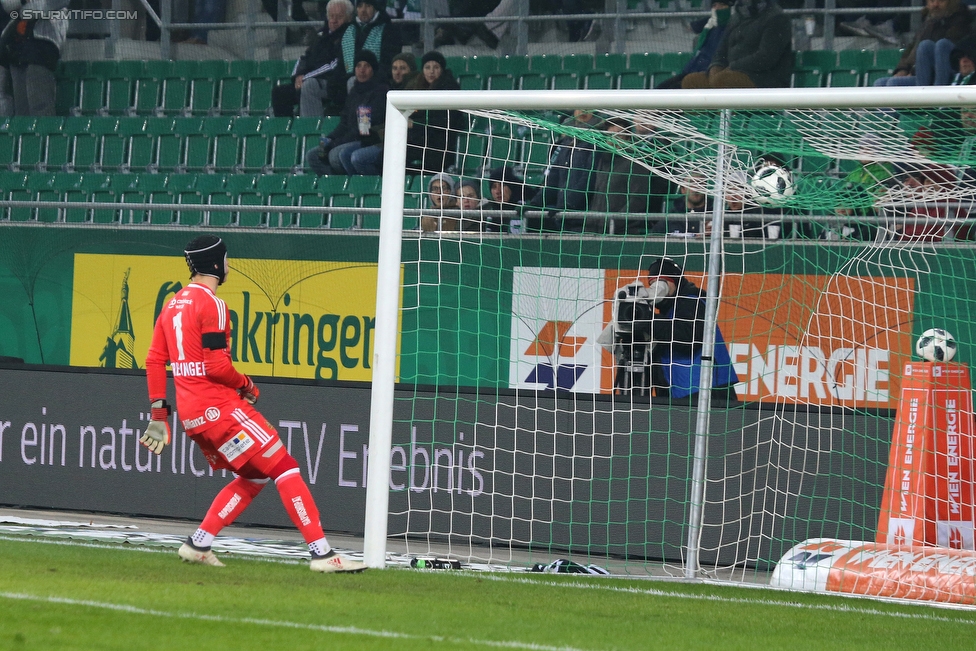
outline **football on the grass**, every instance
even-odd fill
[[[924,331],[917,341],[916,346],[916,352],[918,356],[927,361],[934,362],[944,362],[951,361],[956,353],[957,347],[956,341],[950,333],[944,329],[935,328]]]

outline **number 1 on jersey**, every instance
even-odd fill
[[[182,318],[183,314],[182,312],[177,312],[173,319],[173,324],[178,352],[178,360],[184,360],[185,356],[183,344]]]

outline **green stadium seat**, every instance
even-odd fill
[[[225,177],[224,189],[235,197],[237,193],[256,190],[256,176],[251,174],[230,174]]]
[[[78,96],[81,76],[58,77],[56,88],[55,112],[59,115],[67,115],[80,104]]]
[[[266,213],[265,220],[269,226],[278,227],[290,226],[294,224],[297,218],[297,214],[289,210],[290,211],[272,212]],[[268,206],[283,207],[292,207],[294,204],[294,197],[291,193],[283,191],[279,192],[270,192],[265,194],[266,202]]]
[[[61,193],[64,200],[71,202],[86,202],[89,198],[88,192],[83,187],[83,176],[79,174],[67,172],[56,173],[56,186]],[[76,208],[69,208],[64,211],[63,217],[66,222],[78,223],[88,221],[91,212],[86,209]]]
[[[379,213],[364,213],[361,216],[361,228],[377,230],[380,228],[381,216]],[[364,194],[361,200],[362,207],[367,208],[381,208],[381,194]]]
[[[263,115],[268,111],[271,106],[271,98],[272,90],[275,85],[273,80],[262,78],[253,78],[247,81],[247,93],[246,112],[251,115]],[[287,120],[287,118],[276,118],[280,120]]]
[[[241,141],[236,134],[228,133],[212,136],[212,157],[207,166],[216,170],[226,172],[235,171],[239,169]]]
[[[553,90],[575,90],[579,88],[580,83],[580,79],[578,74],[574,72],[565,72],[563,73],[559,73],[552,76],[552,86]]]
[[[148,60],[142,62],[142,72],[139,78],[152,78],[157,80],[161,80],[175,74],[175,62],[167,60]]]
[[[268,116],[262,118],[259,123],[258,130],[262,133],[269,136],[273,136],[281,134],[291,134],[291,118],[285,117],[274,117]]]
[[[646,52],[644,53],[631,53],[628,58],[628,70],[635,71],[641,71],[647,73],[652,73],[661,69],[661,53]]]
[[[498,58],[493,56],[473,56],[468,59],[466,72],[478,74],[485,76],[489,75],[498,71]]]
[[[204,214],[202,210],[182,209],[178,212],[177,220],[180,225],[195,226],[202,224]],[[195,191],[188,191],[177,194],[177,202],[182,205],[202,205],[203,199],[199,192]]]
[[[827,74],[827,87],[855,87],[859,85],[860,77],[858,71],[847,71],[835,70]]]
[[[58,67],[58,77],[82,78],[89,75],[90,66],[90,62],[86,60],[69,60],[71,61],[60,60]]]
[[[299,139],[289,133],[274,135],[271,145],[272,149],[271,155],[272,169],[276,172],[292,172],[302,167],[303,163],[299,158],[299,147],[300,143]]]
[[[892,70],[897,66],[903,54],[903,50],[897,49],[886,49],[884,50],[878,50],[875,55],[874,67]]]
[[[448,56],[446,59],[447,68],[452,71],[455,77],[459,74],[467,71],[467,58],[463,56]]]
[[[646,89],[648,86],[649,76],[643,71],[628,70],[620,73],[617,79],[617,88],[622,89]]]
[[[328,214],[328,227],[331,229],[351,229],[357,227],[357,215],[352,212],[337,212]],[[357,196],[347,193],[341,194],[334,194],[330,197],[328,206],[335,207],[353,208],[357,207]]]
[[[535,55],[530,57],[529,62],[529,71],[548,76],[562,71],[563,67],[563,62],[562,57],[553,55]]]
[[[614,79],[613,75],[607,72],[592,72],[584,76],[583,81],[583,85],[584,89],[599,90],[605,90],[614,88]]]
[[[149,77],[147,78],[141,78],[136,81],[134,93],[133,106],[134,112],[138,115],[151,115],[155,114],[160,105],[160,95],[162,84],[161,77]]]
[[[298,210],[295,225],[301,228],[321,228],[325,223],[324,218],[324,214],[319,212],[309,212]],[[300,193],[297,203],[299,207],[324,207],[327,203],[327,198],[321,193],[317,191],[309,191]]]
[[[173,174],[165,175],[165,188],[171,192],[178,195],[185,192],[195,191],[198,175],[194,174],[178,174]]]
[[[268,226],[267,218],[268,213],[255,212],[249,211],[235,212],[233,221],[236,225],[244,227],[259,227]],[[264,199],[262,195],[255,190],[246,190],[236,193],[237,199],[235,203],[238,205],[257,206],[264,205]]]
[[[202,203],[211,206],[230,206],[233,202],[231,195],[224,188],[226,181],[226,176],[219,174],[206,174],[198,176],[196,188],[202,199]],[[231,223],[232,215],[229,211],[206,211],[203,220],[206,224],[214,226],[224,226]]]
[[[470,73],[460,74],[457,79],[461,90],[484,90],[484,83],[482,75],[479,73]]]
[[[231,60],[228,65],[228,74],[232,77],[237,77],[242,79],[246,79],[257,76],[257,62],[249,60]]]
[[[871,50],[861,49],[863,50],[841,50],[838,54],[838,59],[837,68],[844,70],[854,70],[863,75],[866,71],[874,66],[875,52]]]
[[[0,132],[0,169],[9,169],[10,166],[15,163],[17,140],[17,135],[9,132]]]
[[[128,153],[125,164],[126,168],[134,172],[141,172],[150,170],[154,162],[154,149],[157,138],[150,134],[144,133],[130,136],[128,140],[129,144]]]
[[[97,60],[89,62],[88,75],[95,77],[106,78],[114,72],[118,62],[110,60]]]
[[[45,147],[44,166],[47,170],[52,171],[60,170],[64,168],[68,162],[70,141],[68,137],[62,133],[45,134]]]
[[[81,114],[88,115],[94,115],[104,107],[105,103],[105,86],[106,82],[100,77],[85,77],[80,80],[78,95],[78,105],[76,108]]]
[[[266,171],[269,166],[268,159],[270,141],[266,135],[260,133],[256,133],[242,137],[241,140],[240,167],[247,171]]]
[[[38,133],[22,133],[18,139],[18,144],[16,162],[21,169],[26,171],[37,169],[43,158],[44,136]]]
[[[289,61],[277,60],[263,60],[257,62],[256,70],[253,76],[268,79],[274,81],[284,77],[290,76],[293,63]]]
[[[121,170],[126,161],[126,138],[120,134],[103,134],[99,147],[98,165],[104,171],[109,172]]]
[[[190,81],[188,107],[191,114],[196,115],[207,115],[215,113],[218,110],[215,104],[217,86],[217,82],[214,78],[208,77],[195,78]]]
[[[123,77],[113,76],[106,81],[105,100],[105,106],[98,112],[113,115],[124,115],[129,112],[133,105],[133,95],[134,79],[129,77]]]
[[[86,185],[90,184],[91,189],[88,196],[89,201],[111,204],[117,202],[117,194],[111,187],[112,182],[110,175],[98,173],[100,174],[92,174],[90,180],[86,177]],[[104,209],[95,209],[90,212],[89,220],[95,223],[119,223],[121,218],[120,211],[106,208]]]
[[[219,113],[226,115],[237,115],[241,113],[245,106],[245,94],[247,90],[247,86],[244,79],[236,77],[226,77],[220,80],[216,107]]]
[[[188,80],[178,77],[170,77],[163,80],[162,85],[160,107],[161,112],[167,115],[180,115],[185,114],[187,107],[187,100],[189,92],[189,84]]]
[[[381,191],[382,183],[382,176],[366,176],[356,175],[348,177],[345,187],[345,191],[356,196],[360,196],[369,193],[376,193]]]
[[[539,73],[528,73],[520,75],[518,82],[518,90],[546,90],[549,85],[549,78],[547,75]]]
[[[258,191],[263,194],[282,193],[287,192],[287,182],[288,176],[280,174],[263,174],[257,177],[255,186]]]
[[[486,90],[514,90],[514,78],[512,75],[505,73],[496,73],[488,76]]]
[[[499,58],[498,63],[498,72],[512,75],[513,77],[517,77],[529,71],[530,67],[530,61],[527,56],[510,55]]]
[[[832,50],[809,50],[796,52],[795,67],[804,70],[818,70],[822,72],[828,72],[837,67],[838,56],[836,51]]]
[[[148,223],[157,225],[174,224],[179,223],[178,214],[175,210],[159,210],[153,209],[148,211]],[[155,190],[148,193],[148,203],[153,204],[164,204],[168,203],[173,204],[178,203],[178,195],[168,190]]]
[[[6,199],[12,201],[30,201],[34,198],[31,190],[27,187],[30,174],[25,172],[21,172],[13,183],[3,189]],[[34,211],[29,207],[9,207],[4,210],[5,218],[11,221],[22,222],[31,221],[34,217]]]
[[[690,59],[693,54],[686,52],[669,52],[662,55],[657,72],[670,72],[672,76],[679,73],[683,69]]]
[[[211,163],[210,153],[211,149],[211,140],[209,136],[202,134],[190,134],[183,137],[182,149],[180,169],[187,171],[203,171],[210,167]]]
[[[795,88],[801,88],[818,87],[822,86],[822,72],[815,70],[801,70],[793,72],[791,86]]]
[[[563,61],[562,70],[568,72],[575,72],[581,76],[589,72],[593,71],[595,57],[591,54],[570,54],[563,57]]]
[[[615,76],[627,70],[628,66],[626,54],[618,53],[606,53],[595,56],[594,67],[596,71],[607,72]]]
[[[405,215],[403,221],[403,229],[407,231],[414,231],[419,230],[419,217],[415,215]],[[416,210],[420,208],[420,195],[409,195],[404,197],[404,210]]]
[[[61,201],[62,195],[57,185],[55,173],[36,173],[31,175],[29,186],[33,191],[35,200],[41,202],[48,202]],[[63,219],[62,210],[57,208],[50,208],[38,207],[34,212],[34,219],[39,222],[54,223]]]
[[[314,191],[318,180],[317,176],[313,174],[290,174],[285,176],[285,189],[292,194],[297,195],[306,192]]]

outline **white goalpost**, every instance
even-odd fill
[[[416,555],[443,548],[462,561],[526,570],[526,561],[576,557],[623,574],[770,582],[799,590],[821,585],[839,561],[818,558],[820,573],[782,584],[783,563],[833,541],[850,554],[856,544],[882,544],[891,510],[886,479],[898,447],[899,403],[919,332],[944,327],[965,343],[976,314],[976,246],[968,208],[975,197],[976,87],[696,90],[692,91],[396,91],[387,96],[365,525],[365,561],[373,569],[387,566],[387,541],[392,535]],[[407,172],[408,127],[426,111],[464,112],[468,125],[451,139],[450,182],[474,186],[485,197],[505,183],[546,188],[564,163],[559,152],[588,152],[593,169],[628,170],[621,193],[637,196],[639,182],[666,189],[645,209],[576,208],[519,204],[514,220],[481,208],[476,227],[419,227],[434,174]],[[621,348],[598,344],[598,334],[619,321],[613,294],[630,283],[645,287],[648,260],[673,258],[700,293],[705,324],[693,348],[697,366],[690,395],[620,384]],[[973,531],[976,470],[969,467],[964,512],[952,520]],[[946,497],[934,488],[930,509],[917,511],[919,531],[934,526]],[[939,487],[940,461],[914,470]],[[672,342],[650,340],[645,359],[657,359]],[[727,387],[715,370],[722,364],[736,400],[715,402]],[[704,195],[699,213],[691,209],[693,192]],[[570,118],[573,112],[597,116],[587,124]],[[915,595],[908,588],[892,596],[949,600]],[[954,363],[969,372],[964,350]],[[589,195],[609,191],[595,180]],[[638,230],[620,231],[624,218]],[[931,543],[917,536],[914,549]]]

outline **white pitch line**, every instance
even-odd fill
[[[622,587],[606,585],[598,582],[590,583],[537,580],[529,578],[502,576],[485,573],[473,573],[467,572],[462,575],[484,580],[576,589],[586,589],[664,597],[728,603],[739,603],[751,605],[763,605],[838,612],[865,615],[877,615],[898,618],[970,625],[976,625],[976,620],[959,619],[921,613],[908,613],[856,607],[845,605],[813,604],[765,599],[755,599],[686,593],[653,589]],[[825,595],[842,597],[847,595]]]
[[[544,645],[526,642],[500,640],[502,641],[430,635],[428,636],[382,630],[376,630],[347,626],[334,626],[255,618],[239,618],[184,612],[171,612],[147,609],[129,605],[52,596],[47,597],[20,593],[0,592],[0,598],[14,600],[86,607],[115,611],[130,614],[214,622],[229,624],[242,624],[330,633],[394,639],[426,640],[454,645],[462,643],[497,648],[524,649],[530,651],[585,651],[576,647]]]

